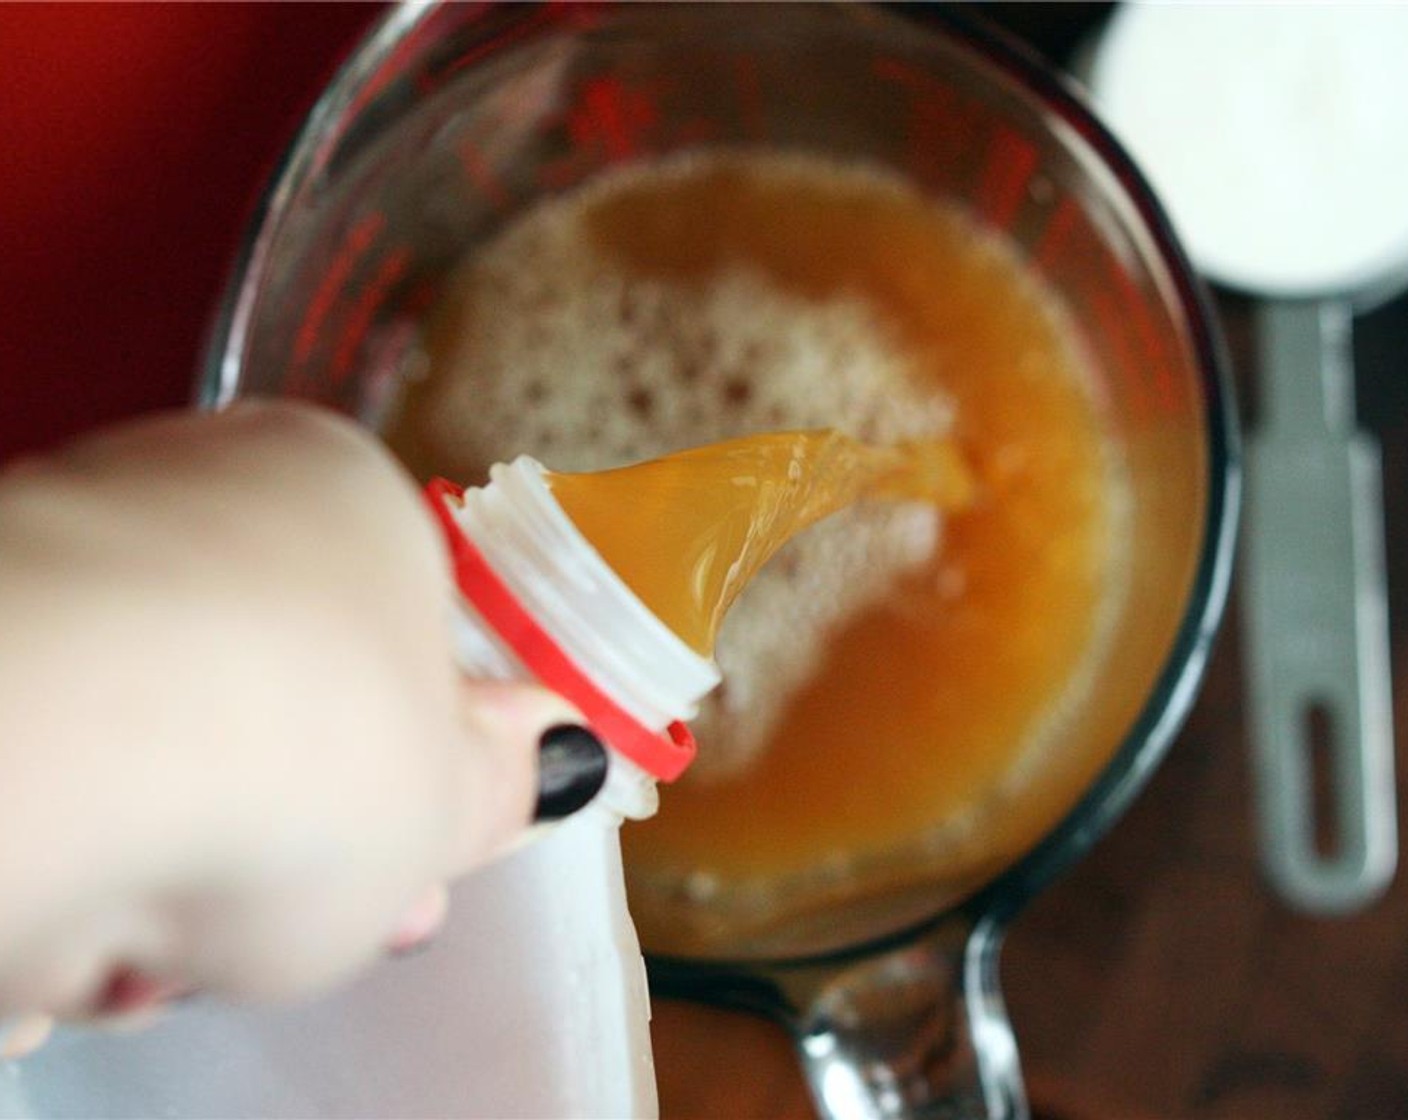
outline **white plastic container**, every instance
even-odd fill
[[[197,1001],[143,1034],[117,1037],[65,1030],[49,1047],[21,1063],[0,1064],[0,1117],[610,1117],[654,1116],[658,1110],[648,1032],[649,1007],[643,961],[626,905],[619,842],[621,820],[650,816],[656,809],[655,777],[677,774],[692,752],[677,730],[719,678],[714,664],[693,652],[647,611],[574,528],[552,497],[538,463],[525,458],[493,469],[490,486],[465,494],[462,506],[447,488],[433,488],[432,501],[445,524],[465,600],[456,606],[457,655],[468,673],[500,679],[539,678],[570,697],[614,748],[606,786],[591,806],[455,888],[448,928],[421,957],[381,965],[351,987],[313,1005],[279,1010],[238,1009]]]

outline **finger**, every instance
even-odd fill
[[[237,891],[225,898],[206,897],[189,915],[186,931],[188,949],[181,970],[195,989],[242,1001],[267,1002],[306,998],[329,990],[384,953],[401,914],[413,904],[414,896],[399,886],[405,870],[359,863],[348,871],[330,870],[313,883],[300,876],[275,889],[266,885],[253,893]]]
[[[460,734],[462,739],[455,794],[459,821],[450,874],[459,874],[508,849],[541,814],[556,819],[582,807],[600,790],[606,775],[606,754],[598,739],[582,726],[582,717],[570,704],[551,692],[532,686],[466,681],[460,687]]]

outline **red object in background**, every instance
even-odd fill
[[[377,4],[0,4],[0,462],[82,431],[147,410],[188,403],[205,333],[255,201],[303,116],[347,52],[381,12]]]

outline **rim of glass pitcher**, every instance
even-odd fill
[[[194,397],[199,408],[220,408],[237,399],[247,354],[248,337],[269,253],[290,200],[311,170],[319,165],[341,139],[335,125],[353,105],[365,78],[374,73],[441,0],[396,0],[359,40],[320,93],[270,173],[250,213],[208,333],[203,360],[197,373]]]
[[[975,922],[999,930],[1031,899],[1087,852],[1129,806],[1167,752],[1193,705],[1224,610],[1230,585],[1241,491],[1240,441],[1227,358],[1208,295],[1154,193],[1122,146],[1088,109],[1070,81],[1003,30],[952,10],[926,5],[903,14],[880,13],[920,31],[947,36],[999,71],[1080,135],[1116,180],[1142,224],[1169,276],[1196,361],[1206,405],[1209,485],[1201,551],[1189,594],[1188,607],[1153,688],[1119,746],[1073,808],[1024,855],[963,902],[906,927],[834,951],[732,961],[743,970],[769,964],[800,965],[866,955],[905,940],[958,912]],[[265,262],[286,205],[311,168],[337,141],[333,126],[350,107],[364,77],[375,71],[437,4],[437,0],[405,0],[383,15],[353,51],[313,106],[270,179],[251,216],[212,327],[197,385],[196,400],[203,407],[221,407],[238,396],[247,338]],[[723,958],[673,958],[662,954],[659,960],[726,970],[731,962]]]

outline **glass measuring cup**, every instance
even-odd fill
[[[819,1106],[827,1115],[1021,1115],[1025,1109],[1014,1044],[995,981],[1001,933],[1023,903],[1091,844],[1127,804],[1168,744],[1192,698],[1226,591],[1237,484],[1233,431],[1215,336],[1188,266],[1136,172],[1055,77],[993,36],[942,14],[918,21],[865,7],[408,7],[391,13],[320,101],[267,199],[217,325],[201,395],[211,405],[252,393],[312,396],[379,426],[416,365],[419,323],[454,263],[529,204],[616,164],[710,144],[768,144],[889,164],[928,191],[966,203],[981,222],[1004,231],[1062,297],[1095,376],[1131,476],[1130,585],[1096,698],[1068,726],[1072,761],[1058,777],[1065,793],[960,872],[941,875],[919,858],[879,889],[823,906],[782,901],[766,942],[654,943],[657,988],[770,1012],[792,1027]],[[646,929],[670,929],[669,899],[635,895]],[[697,915],[675,912],[681,930]]]

